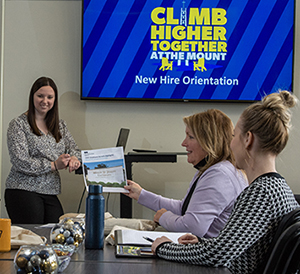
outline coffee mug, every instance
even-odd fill
[[[10,219],[0,218],[0,252],[7,252],[11,250],[11,221]]]

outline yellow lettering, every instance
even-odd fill
[[[218,52],[227,52],[227,43],[225,42],[218,42]]]
[[[210,25],[210,15],[209,8],[203,8],[202,7],[201,12],[199,16],[199,9],[197,8],[190,8],[189,19],[189,25]]]
[[[214,36],[213,34],[214,39],[212,40],[226,40],[225,36],[226,32],[226,29],[223,27],[214,27]]]
[[[181,45],[179,41],[173,41],[171,44],[171,49],[174,51],[180,51],[181,47]]]
[[[212,8],[212,25],[225,25],[227,22],[227,18],[225,17],[226,15],[226,10],[218,8]]]
[[[182,41],[182,46],[181,50],[184,51],[189,51],[189,42],[187,41]]]
[[[170,48],[170,42],[166,41],[161,41],[159,45],[160,50],[164,51],[168,51]]]
[[[160,41],[151,41],[151,43],[153,46],[153,51],[157,51],[157,46],[159,42]]]
[[[157,51],[158,49],[162,51],[167,51],[171,49],[175,52],[181,51],[188,52],[227,52],[227,44],[226,42],[208,41],[198,41],[200,42],[192,41],[173,41],[171,42],[166,40],[160,41],[156,40],[152,40],[151,43],[153,46],[153,51]]]
[[[194,36],[194,40],[200,40],[200,26],[195,26],[194,28],[191,26],[187,26],[187,39],[189,40],[193,40],[193,38]]]
[[[179,23],[179,19],[174,19],[174,12],[173,8],[167,8],[167,24],[172,25],[178,25]]]
[[[165,8],[161,7],[156,7],[158,8],[153,9],[151,13],[151,21],[152,19],[153,23],[158,24],[165,24],[165,18],[163,17],[164,18],[159,18],[158,14],[165,14]]]
[[[161,26],[151,25],[151,39],[161,39],[161,40],[164,39],[164,26]],[[158,35],[158,38],[157,37]]]
[[[208,42],[206,41],[204,42],[199,42],[198,45],[198,49],[199,53],[201,51],[207,52],[208,50]]]
[[[174,27],[172,31],[172,35],[174,39],[178,40],[182,40],[186,38],[186,36],[185,27],[180,25],[179,25],[175,27]]]
[[[193,52],[196,51],[196,47],[197,43],[196,41],[191,41],[190,43],[191,47],[191,51]]]
[[[171,26],[166,26],[166,32],[165,37],[166,35],[165,39],[171,40],[172,36],[171,38]]]
[[[202,40],[212,40],[212,27],[210,26],[204,27],[203,25],[202,30]]]
[[[216,52],[217,47],[215,46],[217,46],[217,42],[213,42],[215,41],[209,43],[209,51],[212,52]]]

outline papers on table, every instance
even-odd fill
[[[93,184],[99,184],[103,186],[103,192],[129,192],[123,188],[127,183],[124,155],[123,147],[112,147],[114,148],[109,148],[89,150],[84,150],[81,152],[82,156],[83,174],[84,180],[88,192],[88,185]]]
[[[116,244],[139,245],[151,246],[152,243],[146,240],[144,237],[147,237],[154,240],[159,237],[165,236],[171,240],[176,243],[178,243],[178,238],[181,236],[187,234],[184,232],[174,232],[152,231],[147,231],[127,230],[116,230],[115,233]]]

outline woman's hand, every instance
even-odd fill
[[[164,208],[163,208],[159,210],[158,210],[154,216],[154,219],[153,220],[157,223],[159,224],[159,220],[162,215],[166,212],[168,211]]]
[[[198,243],[199,240],[198,240],[197,236],[190,234],[186,234],[178,238],[178,242],[181,244],[193,244]]]
[[[142,190],[141,186],[138,184],[130,180],[127,180],[128,185],[123,187],[125,188],[125,189],[129,191],[129,193],[122,193],[136,200],[138,200],[141,192]]]
[[[151,249],[152,251],[155,255],[157,246],[161,244],[162,243],[167,242],[171,242],[173,241],[168,238],[164,236],[161,237],[157,238],[156,238],[151,247]]]
[[[72,156],[70,157],[69,166],[69,171],[70,173],[78,169],[81,165],[81,164],[77,157],[76,156]]]
[[[70,159],[71,158],[69,154],[63,154],[61,155],[54,161],[54,165],[55,169],[59,170],[64,169],[66,169],[69,163]]]

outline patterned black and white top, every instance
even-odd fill
[[[6,182],[6,188],[11,189],[18,189],[36,192],[41,194],[58,195],[61,191],[61,181],[58,171],[51,171],[51,162],[55,161],[61,154],[68,152],[71,156],[75,156],[81,161],[81,153],[74,140],[71,134],[68,130],[66,124],[63,120],[59,120],[59,129],[62,136],[61,140],[57,143],[51,133],[46,135],[41,131],[42,136],[38,136],[33,133],[32,132],[25,113],[10,121],[7,133],[7,143],[12,166]]]
[[[279,223],[283,216],[299,206],[291,190],[284,179],[277,173],[268,173],[259,177],[251,183],[249,187],[244,190],[237,199],[232,213],[225,227],[220,233],[218,237],[209,239],[201,238],[197,244],[184,245],[172,243],[163,243],[157,247],[156,252],[159,257],[169,260],[193,264],[211,266],[215,267],[222,266],[228,267],[231,272],[236,274],[241,273],[245,274],[250,273],[257,273],[256,270],[262,262]]]

